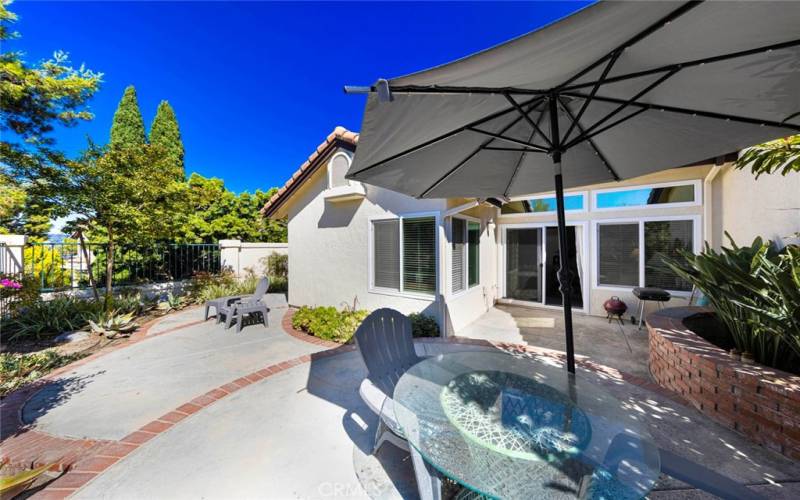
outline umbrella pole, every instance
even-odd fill
[[[564,315],[564,321],[566,341],[567,368],[570,373],[575,373],[573,333],[571,298],[571,273],[568,267],[568,254],[564,204],[563,181],[561,171],[561,153],[553,154],[554,165],[559,245],[559,253],[560,267],[557,274],[560,286]]]
[[[567,362],[567,369],[569,373],[575,373],[573,333],[571,298],[571,273],[568,267],[568,254],[566,230],[563,183],[561,164],[562,152],[560,148],[557,106],[555,97],[550,97],[550,105],[551,139],[553,143],[552,157],[554,165],[555,188],[556,194],[560,268],[557,273],[559,282],[564,314],[564,320]]]

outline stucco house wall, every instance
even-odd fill
[[[561,307],[505,299],[505,235],[510,228],[555,227],[556,213],[502,214],[498,207],[471,199],[419,200],[385,189],[354,183],[356,195],[348,200],[333,200],[327,168],[330,159],[342,151],[352,155],[358,136],[338,128],[282,189],[292,191],[275,197],[281,208],[272,210],[275,215],[289,219],[289,303],[295,305],[355,306],[367,309],[390,307],[405,313],[423,312],[436,318],[446,334],[454,334],[479,317],[498,301],[536,307]],[[605,316],[602,305],[610,296],[618,296],[629,305],[629,314],[635,314],[638,301],[632,294],[632,287],[611,287],[598,285],[598,226],[602,223],[645,223],[651,220],[689,219],[693,221],[693,250],[700,251],[706,241],[717,249],[723,242],[722,231],[729,231],[738,243],[747,244],[757,235],[785,241],[800,229],[800,176],[763,176],[756,181],[750,171],[735,171],[730,163],[718,162],[672,169],[629,180],[582,187],[566,193],[584,193],[584,210],[566,212],[567,225],[575,225],[582,243],[579,253],[583,306],[577,313]],[[428,299],[370,289],[371,260],[371,219],[424,213],[437,216],[438,293]],[[459,293],[453,293],[451,229],[453,215],[480,223],[480,279],[478,284]],[[595,195],[606,189],[662,187],[671,183],[695,186],[695,201],[668,205],[659,204],[600,210],[592,205]],[[669,306],[687,305],[690,292],[674,292]],[[349,137],[353,140],[345,149],[331,148],[331,137]],[[551,191],[531,195],[553,196]]]
[[[709,217],[712,229],[709,240],[712,246],[718,250],[721,245],[730,246],[730,241],[723,235],[726,230],[738,245],[749,245],[756,236],[786,243],[799,241],[795,234],[800,232],[800,174],[792,173],[784,177],[778,174],[762,175],[757,180],[749,170],[735,170],[730,164],[719,169],[711,184],[712,197],[711,206],[712,212]]]
[[[323,195],[328,186],[327,171],[322,167],[310,177],[294,195],[288,210],[288,227],[291,250],[289,254],[289,270],[290,280],[288,301],[291,305],[332,306],[352,305],[355,299],[358,307],[371,310],[382,307],[391,307],[404,313],[423,312],[439,319],[441,315],[438,304],[434,297],[429,300],[387,293],[379,293],[369,290],[369,226],[371,217],[434,211],[439,212],[444,206],[444,200],[417,200],[401,194],[371,186],[364,186],[367,195],[362,199],[342,201],[327,201]]]

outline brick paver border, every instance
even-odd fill
[[[79,458],[92,453],[99,448],[114,442],[105,440],[75,439],[51,435],[28,427],[22,420],[22,410],[25,404],[35,393],[60,376],[100,357],[135,344],[147,339],[171,333],[202,322],[194,320],[182,323],[158,333],[148,335],[149,330],[156,324],[165,318],[156,317],[145,323],[125,341],[109,345],[86,357],[52,371],[42,378],[7,395],[0,403],[0,460],[16,466],[35,467],[53,464],[52,470],[62,472],[70,468]],[[199,308],[198,305],[183,310]]]
[[[32,497],[36,499],[62,499],[71,495],[116,463],[143,445],[187,418],[222,399],[248,386],[299,365],[323,358],[354,351],[356,346],[350,344],[344,345],[315,338],[291,327],[291,320],[294,310],[290,308],[282,319],[282,326],[286,334],[305,342],[328,348],[322,351],[297,357],[267,366],[250,374],[238,378],[198,396],[147,424],[118,441],[65,440],[33,431],[27,432],[47,437],[41,441],[42,447],[53,446],[53,440],[72,441],[73,453],[59,462],[61,469],[66,472]],[[563,352],[523,345],[455,337],[446,339],[434,338],[416,339],[422,343],[440,343],[487,346],[511,353],[540,356],[564,363],[565,357]],[[679,396],[639,377],[581,358],[576,363],[583,368],[602,374],[609,383],[625,382],[660,394],[680,403],[685,403]],[[191,322],[157,334],[159,335],[189,326],[197,322]]]

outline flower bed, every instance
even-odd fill
[[[745,435],[755,442],[794,459],[800,459],[800,377],[758,364],[745,363],[732,357],[725,351],[713,345],[686,327],[684,319],[702,313],[711,313],[708,309],[693,307],[667,308],[647,316],[650,347],[649,358],[650,372],[658,384],[681,395],[701,412],[717,422]]]

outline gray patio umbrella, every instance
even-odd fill
[[[566,254],[563,188],[624,179],[724,155],[758,143],[800,131],[800,2],[600,2],[543,28],[493,48],[447,64],[399,78],[380,80],[371,87],[345,87],[348,93],[369,93],[357,151],[347,177],[421,198],[469,197],[506,199],[511,196],[551,190],[555,185],[560,255]],[[564,307],[568,369],[574,371],[569,275],[562,257],[559,278]]]

